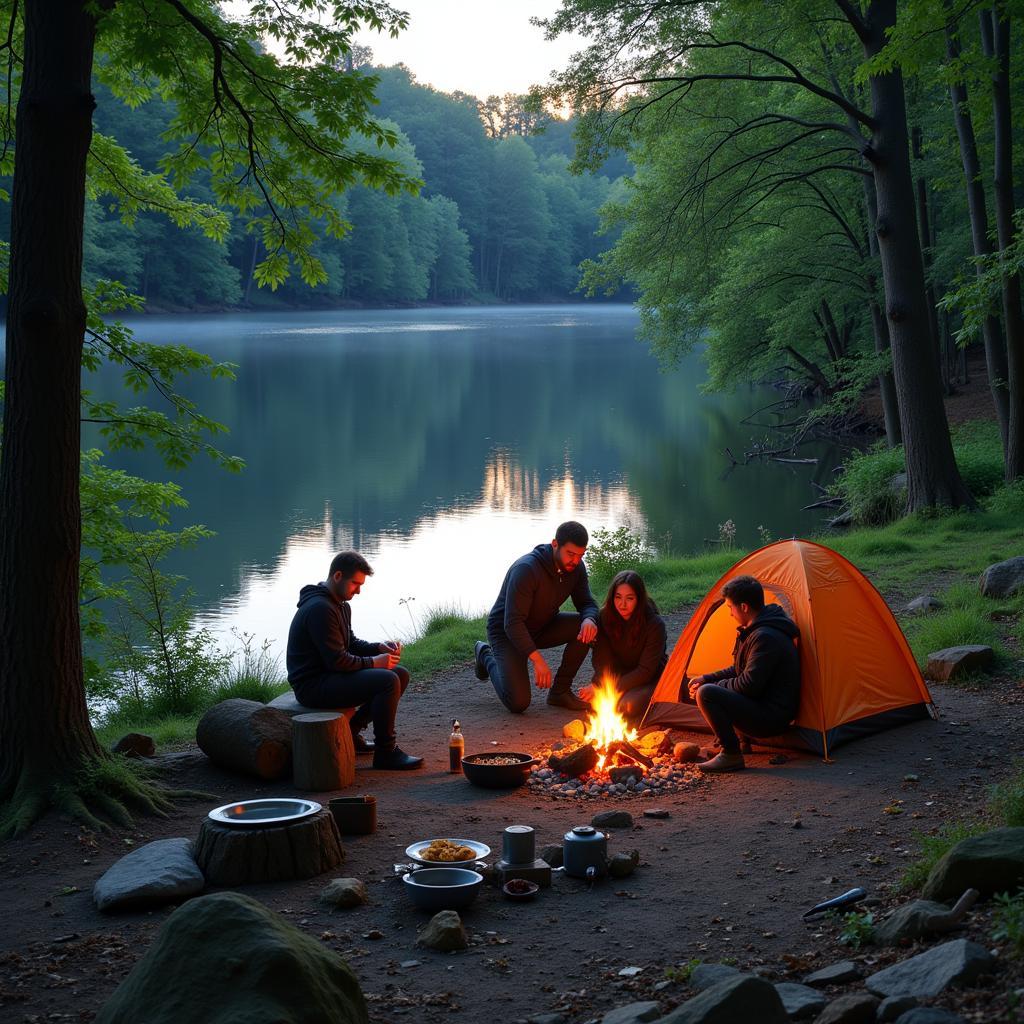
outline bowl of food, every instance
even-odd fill
[[[417,908],[431,912],[463,909],[474,900],[483,882],[483,876],[477,872],[466,868],[452,867],[421,868],[403,875],[406,891]]]
[[[523,785],[528,779],[531,767],[539,762],[529,753],[517,752],[496,752],[498,751],[466,756],[462,760],[463,772],[469,783],[485,788],[513,788]]]
[[[476,861],[486,858],[491,852],[490,847],[476,841],[465,839],[442,838],[421,841],[411,844],[405,851],[406,856],[421,865],[432,867],[466,866]]]
[[[534,899],[539,891],[539,884],[525,879],[510,879],[502,888],[503,893],[509,900],[523,902]]]

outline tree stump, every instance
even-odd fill
[[[286,714],[256,701],[234,698],[221,702],[209,709],[198,722],[196,733],[197,744],[210,760],[225,768],[268,780],[280,779],[288,775],[291,767],[292,743],[291,721]]]
[[[336,712],[315,712],[295,716],[291,719],[293,734],[293,775],[295,786],[301,790],[321,792],[344,789],[353,784],[355,776],[355,751],[350,727],[345,716]]]
[[[240,828],[217,824],[208,818],[204,819],[194,849],[195,860],[209,884],[228,886],[274,881],[310,878],[335,868],[345,858],[339,832],[332,814],[326,809],[317,814],[285,826],[254,828]]]

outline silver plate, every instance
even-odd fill
[[[431,861],[423,858],[419,853],[436,840],[432,839],[416,842],[406,848],[405,853],[408,857],[419,864],[435,867],[459,867],[465,865],[470,865],[489,856],[491,851],[487,845],[471,840],[465,839],[442,837],[453,843],[471,848],[474,852],[474,858],[461,861]]]
[[[267,798],[238,801],[224,805],[209,812],[208,818],[216,823],[241,828],[256,828],[276,826],[294,823],[314,815],[322,810],[321,804],[311,800],[295,798]]]

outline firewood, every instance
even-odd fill
[[[549,767],[563,774],[573,777],[581,776],[592,770],[597,764],[599,756],[593,744],[586,744],[564,755],[552,754],[549,759]]]
[[[214,704],[199,720],[196,730],[197,745],[209,759],[222,767],[266,780],[280,779],[288,775],[291,769],[292,735],[290,718],[282,712],[256,701],[234,698]]]

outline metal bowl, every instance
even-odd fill
[[[526,902],[534,899],[539,891],[539,885],[531,881],[524,879],[514,879],[504,884],[502,890],[507,899],[518,902]]]
[[[241,828],[275,827],[294,823],[314,815],[322,810],[321,804],[311,800],[296,798],[266,798],[239,801],[224,805],[209,812],[208,818],[218,824]]]
[[[445,861],[432,861],[426,859],[420,854],[437,840],[429,839],[411,844],[405,851],[406,856],[418,863],[430,867],[447,868],[470,864],[484,859],[491,854],[491,848],[484,844],[473,840],[450,838],[449,842],[468,847],[474,851],[474,858],[459,862]]]
[[[539,762],[529,753],[493,751],[464,757],[462,761],[464,775],[470,783],[485,788],[513,788],[523,785],[529,777],[531,767]],[[516,763],[499,765],[478,763],[482,760],[494,757],[516,758]]]
[[[440,868],[423,868],[403,875],[406,890],[416,907],[431,912],[463,909],[474,900],[483,882],[483,876],[477,872],[463,868],[444,867]]]

